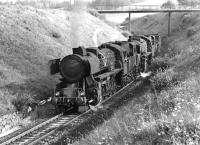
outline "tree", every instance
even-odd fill
[[[162,4],[161,8],[164,9],[175,9],[175,4],[170,1],[171,0],[168,0],[168,1]]]
[[[90,3],[90,7],[100,9],[111,9],[120,7],[125,5],[129,5],[130,1],[131,0],[95,0]]]

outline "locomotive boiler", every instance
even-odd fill
[[[152,47],[152,41],[149,37],[145,36],[129,37],[128,41],[116,41],[104,43],[97,47],[84,48],[84,47],[73,48],[73,54],[65,56],[64,58],[51,60],[49,62],[50,70],[50,74],[53,75],[58,74],[60,77],[60,82],[56,86],[54,90],[54,94],[52,100],[59,108],[65,108],[74,107],[81,112],[87,110],[89,105],[96,105],[106,98],[115,93],[117,90],[133,80],[139,72],[143,71],[147,71],[149,65],[152,60],[152,56],[154,52],[155,47]]]

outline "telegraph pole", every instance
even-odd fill
[[[129,23],[128,21],[129,25],[128,26],[129,32],[131,32],[131,13],[129,13],[129,21],[128,19]]]
[[[170,31],[171,27],[170,29],[171,21],[171,12],[169,12],[168,15],[168,38],[170,35]]]

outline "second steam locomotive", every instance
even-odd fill
[[[157,34],[149,34],[151,35],[132,36],[131,35],[127,41],[117,41],[104,43],[97,47],[84,48],[84,47],[73,48],[73,54],[63,57],[65,58],[51,60],[49,61],[50,67],[50,71],[51,75],[58,74],[61,76],[60,81],[56,86],[54,92],[53,98],[53,102],[60,108],[66,108],[75,107],[81,112],[86,110],[89,105],[96,105],[104,99],[109,96],[115,93],[117,90],[133,80],[139,72],[146,72],[148,68],[159,49],[161,45],[160,40],[160,36]]]

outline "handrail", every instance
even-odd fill
[[[87,6],[75,5],[71,6],[72,8],[85,9],[93,8],[97,10],[163,10],[168,9],[177,10],[181,9],[179,10],[197,9],[200,9],[200,5],[173,5],[168,7],[164,7],[161,5],[138,5],[132,4],[128,5],[129,4],[125,5],[118,6],[112,5],[94,5],[91,7],[92,6]]]

